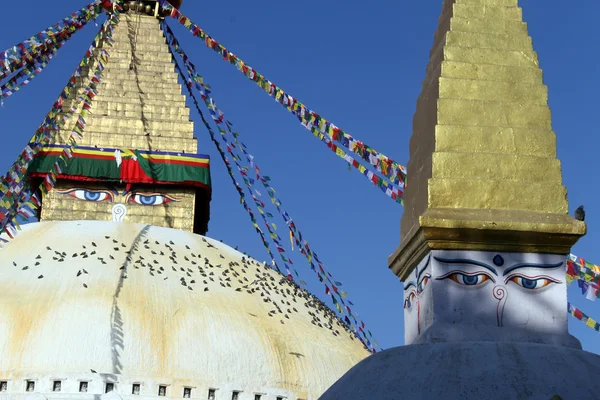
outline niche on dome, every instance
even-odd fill
[[[132,394],[134,395],[138,395],[140,394],[141,384],[137,383],[134,383],[132,386]]]
[[[263,396],[263,394],[255,394],[254,399],[255,400],[262,400]]]
[[[158,392],[158,396],[159,396],[163,397],[167,395],[166,394],[167,386],[165,385],[159,385]]]
[[[115,388],[115,387],[114,383],[108,382],[105,385],[105,393],[113,392]]]
[[[232,392],[232,396],[231,400],[239,400],[239,394],[242,392],[238,391],[234,391]]]
[[[209,389],[208,391],[208,395],[207,400],[215,400],[216,396],[216,389]]]
[[[0,392],[6,392],[8,387],[8,381],[0,381]]]
[[[88,390],[88,382],[86,381],[80,381],[79,388],[79,392],[84,393],[86,393]]]
[[[191,396],[192,388],[188,387],[184,387],[183,392],[183,398],[191,398]]]
[[[35,388],[35,381],[31,380],[27,380],[26,383],[26,392],[34,392]]]
[[[60,392],[61,390],[62,385],[62,381],[58,380],[54,380],[52,386],[52,391],[55,392]]]

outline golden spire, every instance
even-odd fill
[[[106,48],[111,56],[106,64],[98,91],[92,103],[91,115],[87,117],[83,136],[78,142],[79,147],[89,147],[88,153],[103,159],[114,154],[111,163],[121,173],[125,168],[123,158],[135,150],[150,151],[162,160],[172,160],[160,165],[161,171],[166,171],[165,166],[182,166],[176,180],[152,175],[157,184],[138,179],[132,190],[128,180],[108,179],[105,170],[89,168],[82,172],[91,173],[94,179],[74,180],[69,173],[67,178],[60,178],[54,190],[43,198],[40,220],[44,221],[65,220],[109,220],[142,223],[205,234],[207,228],[210,196],[208,160],[197,154],[197,140],[194,136],[194,127],[171,55],[157,18],[144,13],[154,14],[144,6],[122,14],[120,22],[114,28],[114,45]],[[86,86],[95,71],[93,67],[84,69],[76,87],[65,102],[64,111],[69,110]],[[59,132],[54,144],[68,143],[76,118],[72,118],[70,124]],[[199,178],[183,169],[193,164],[195,175],[203,162],[206,173]],[[190,185],[187,181],[204,182],[206,186]],[[143,169],[140,162],[135,168]]]
[[[454,249],[567,254],[578,238],[585,234],[586,225],[568,216],[567,193],[562,181],[560,161],[556,157],[556,138],[552,129],[547,89],[543,82],[542,73],[517,0],[445,0],[413,122],[404,213],[401,222],[401,245],[389,259],[390,268],[402,279],[430,249]]]

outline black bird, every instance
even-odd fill
[[[37,279],[41,279],[45,276],[41,275],[37,277],[39,278]]]
[[[88,288],[88,287],[84,282],[83,286],[84,288]],[[94,373],[95,373],[95,372],[94,371]]]
[[[39,255],[35,258],[37,259],[41,259],[41,256]]]
[[[79,270],[76,276],[78,277],[82,274],[81,270]]]
[[[579,220],[580,221],[584,221],[585,219],[585,213],[584,206],[582,205],[575,210],[574,215],[575,219]]]
[[[22,268],[22,270],[26,270],[30,267],[26,266]]]
[[[91,243],[93,247],[97,247],[96,243],[95,242],[91,242]]]
[[[93,370],[94,369],[89,370],[93,373],[97,373],[97,371]]]

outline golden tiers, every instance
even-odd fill
[[[401,224],[401,245],[389,259],[390,268],[402,278],[409,272],[428,249],[463,249],[525,252],[568,253],[570,248],[586,230],[585,224],[568,216],[568,204],[562,180],[560,161],[556,157],[556,138],[552,129],[547,87],[543,84],[542,73],[517,0],[445,0],[413,122],[404,212]]]

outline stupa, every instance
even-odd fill
[[[44,197],[38,223],[29,224],[0,251],[0,399],[53,399],[190,398],[214,400],[315,400],[353,365],[371,354],[336,315],[315,297],[279,273],[220,242],[207,238],[211,194],[210,157],[197,153],[197,143],[169,50],[159,26],[160,13],[155,1],[129,2],[112,36],[115,41],[82,138],[68,166],[62,170],[54,190]],[[67,127],[35,157],[27,175],[35,182],[47,173],[69,136]],[[84,71],[64,107],[69,110],[92,72]]]
[[[517,0],[445,0],[413,122],[400,246],[389,259],[389,267],[404,283],[405,346],[386,350],[361,361],[323,395],[322,400],[345,399],[557,399],[598,400],[600,387],[596,374],[600,367],[600,356],[582,351],[579,341],[568,333],[565,257],[586,230],[585,224],[570,217],[552,128],[547,89]]]

